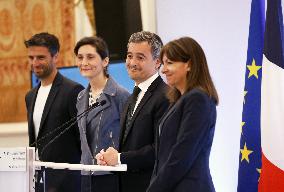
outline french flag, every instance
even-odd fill
[[[268,0],[267,3],[266,19],[264,41],[262,71],[261,98],[261,137],[262,159],[262,165],[258,189],[261,192],[284,192],[284,75],[283,32],[283,20],[281,0]]]

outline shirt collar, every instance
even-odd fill
[[[159,76],[158,72],[156,73],[143,82],[138,85],[139,88],[144,92],[148,91],[147,90],[155,79]],[[135,84],[136,86],[136,83]]]

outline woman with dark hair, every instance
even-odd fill
[[[118,149],[118,144],[120,128],[120,115],[123,109],[123,107],[129,95],[127,91],[115,82],[113,78],[111,78],[107,71],[107,67],[109,63],[109,54],[107,46],[104,40],[98,37],[86,37],[78,41],[74,49],[74,52],[76,56],[76,64],[78,65],[81,75],[85,77],[89,80],[89,84],[87,88],[80,92],[78,96],[77,103],[78,114],[80,114],[97,102],[105,101],[105,104],[92,109],[89,113],[78,121],[79,131],[80,129],[81,151],[81,164],[91,165],[96,164],[95,155],[103,149],[111,147]],[[110,172],[92,172],[82,171],[82,184],[81,191],[96,192],[118,192],[118,176]]]
[[[147,190],[149,192],[210,192],[215,191],[209,168],[209,157],[214,134],[216,119],[216,106],[218,103],[218,96],[210,75],[205,55],[200,45],[193,39],[189,37],[185,37],[171,41],[163,47],[160,55],[163,65],[162,71],[166,76],[167,81],[171,88],[168,94],[168,98],[171,103],[171,106],[161,119],[159,127],[159,137],[156,142],[156,160],[154,169],[150,184]]]

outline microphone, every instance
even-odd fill
[[[84,111],[76,116],[73,117],[69,120],[65,122],[52,131],[51,131],[36,141],[37,142],[32,143],[32,145],[40,146],[39,142],[51,135],[57,131],[61,129],[65,126],[72,122],[70,125],[65,128],[57,135],[52,139],[43,147],[40,155],[39,156],[39,157],[43,157],[42,156],[47,147],[51,144],[61,136],[67,131],[82,118],[87,115],[90,111],[97,107],[102,106],[106,104],[106,100],[101,100],[103,101],[97,102],[95,103],[88,108]]]

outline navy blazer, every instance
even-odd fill
[[[120,129],[120,117],[125,103],[130,94],[127,90],[119,85],[110,77],[109,78],[98,101],[99,102],[103,100],[107,102],[102,106],[97,107],[92,110],[88,113],[88,118],[92,119],[91,122],[87,122],[87,118],[87,115],[81,118],[78,122],[80,133],[82,155],[81,156],[81,163],[88,165],[96,164],[96,160],[94,158],[95,155],[100,152],[101,149],[107,149],[111,147],[118,149],[118,144]],[[77,103],[78,114],[84,112],[89,106],[89,98],[90,84],[88,87],[79,93]],[[91,129],[95,129],[96,136],[93,138],[95,145],[92,147],[88,140],[87,129],[87,123],[88,123]],[[91,173],[87,171],[82,171],[82,174],[87,175]],[[96,172],[93,174],[105,174]]]
[[[192,191],[197,192],[211,192],[215,191],[209,168],[209,157],[213,139],[216,119],[216,103],[211,99],[202,91],[198,89],[194,89],[181,96],[181,98],[173,105],[162,119],[159,126],[160,137],[157,143],[157,158],[155,164],[155,168],[147,192],[188,192]]]
[[[152,82],[136,109],[133,115],[130,127],[130,130],[127,135],[125,140],[123,140],[127,115],[127,111],[132,97],[129,98],[122,115],[121,124],[120,143],[119,150],[121,153],[120,157],[123,164],[127,164],[127,172],[120,173],[120,192],[144,192],[149,184],[153,169],[155,160],[155,151],[154,147],[155,143],[156,131],[158,127],[158,123],[160,119],[169,106],[169,103],[166,97],[166,92],[168,87],[163,81],[161,77],[159,76]]]

